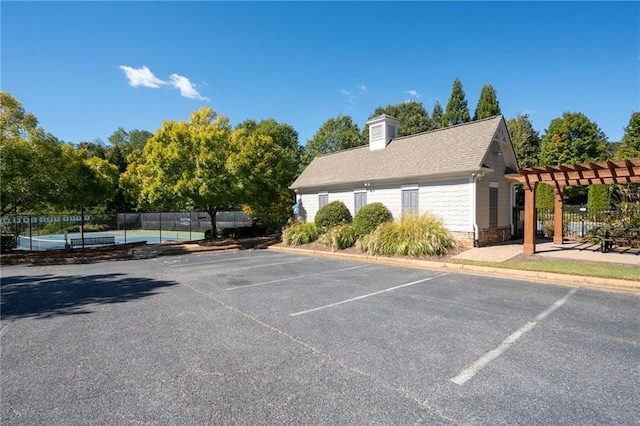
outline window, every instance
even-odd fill
[[[319,208],[321,208],[327,204],[328,202],[328,194],[324,193],[326,194],[319,194]]]
[[[366,192],[357,192],[355,193],[354,194],[354,216],[359,210],[359,209],[366,205]]]
[[[489,225],[492,229],[498,226],[498,188],[490,188],[489,212]]]
[[[383,135],[382,134],[382,125],[380,124],[381,125],[376,125],[371,127],[371,140],[375,140],[382,139]]]
[[[402,197],[402,215],[409,214],[418,214],[418,189],[409,189],[401,191]]]
[[[396,126],[392,125],[388,125],[388,138],[392,139],[396,137]]]

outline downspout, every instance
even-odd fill
[[[479,230],[477,222],[477,193],[476,182],[484,175],[480,172],[472,172],[470,181],[471,185],[471,220],[474,232],[474,247],[479,247]]]
[[[510,185],[510,220],[511,236],[512,239],[515,234],[514,212],[515,210],[515,192],[516,184],[512,183]]]

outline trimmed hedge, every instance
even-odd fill
[[[323,232],[335,226],[345,223],[351,223],[352,219],[351,213],[343,202],[339,201],[333,201],[320,208],[316,214],[314,220],[316,226]]]
[[[353,227],[357,236],[363,236],[369,234],[377,228],[381,224],[393,220],[393,217],[391,213],[385,205],[379,202],[373,202],[375,203],[368,204],[364,206],[358,211],[353,219]]]

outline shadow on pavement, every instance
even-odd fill
[[[89,305],[98,304],[121,303],[157,294],[159,289],[177,284],[177,282],[128,277],[124,274],[114,274],[62,276],[50,275],[3,277],[0,286],[0,319],[4,320],[29,317],[42,318],[48,318],[60,315],[66,315],[87,314],[93,312]]]

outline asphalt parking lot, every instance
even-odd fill
[[[637,387],[640,382],[640,300],[638,296],[496,278],[345,261],[262,250],[251,250],[75,265],[2,266],[1,424],[48,424],[377,424],[390,425],[639,424]]]

